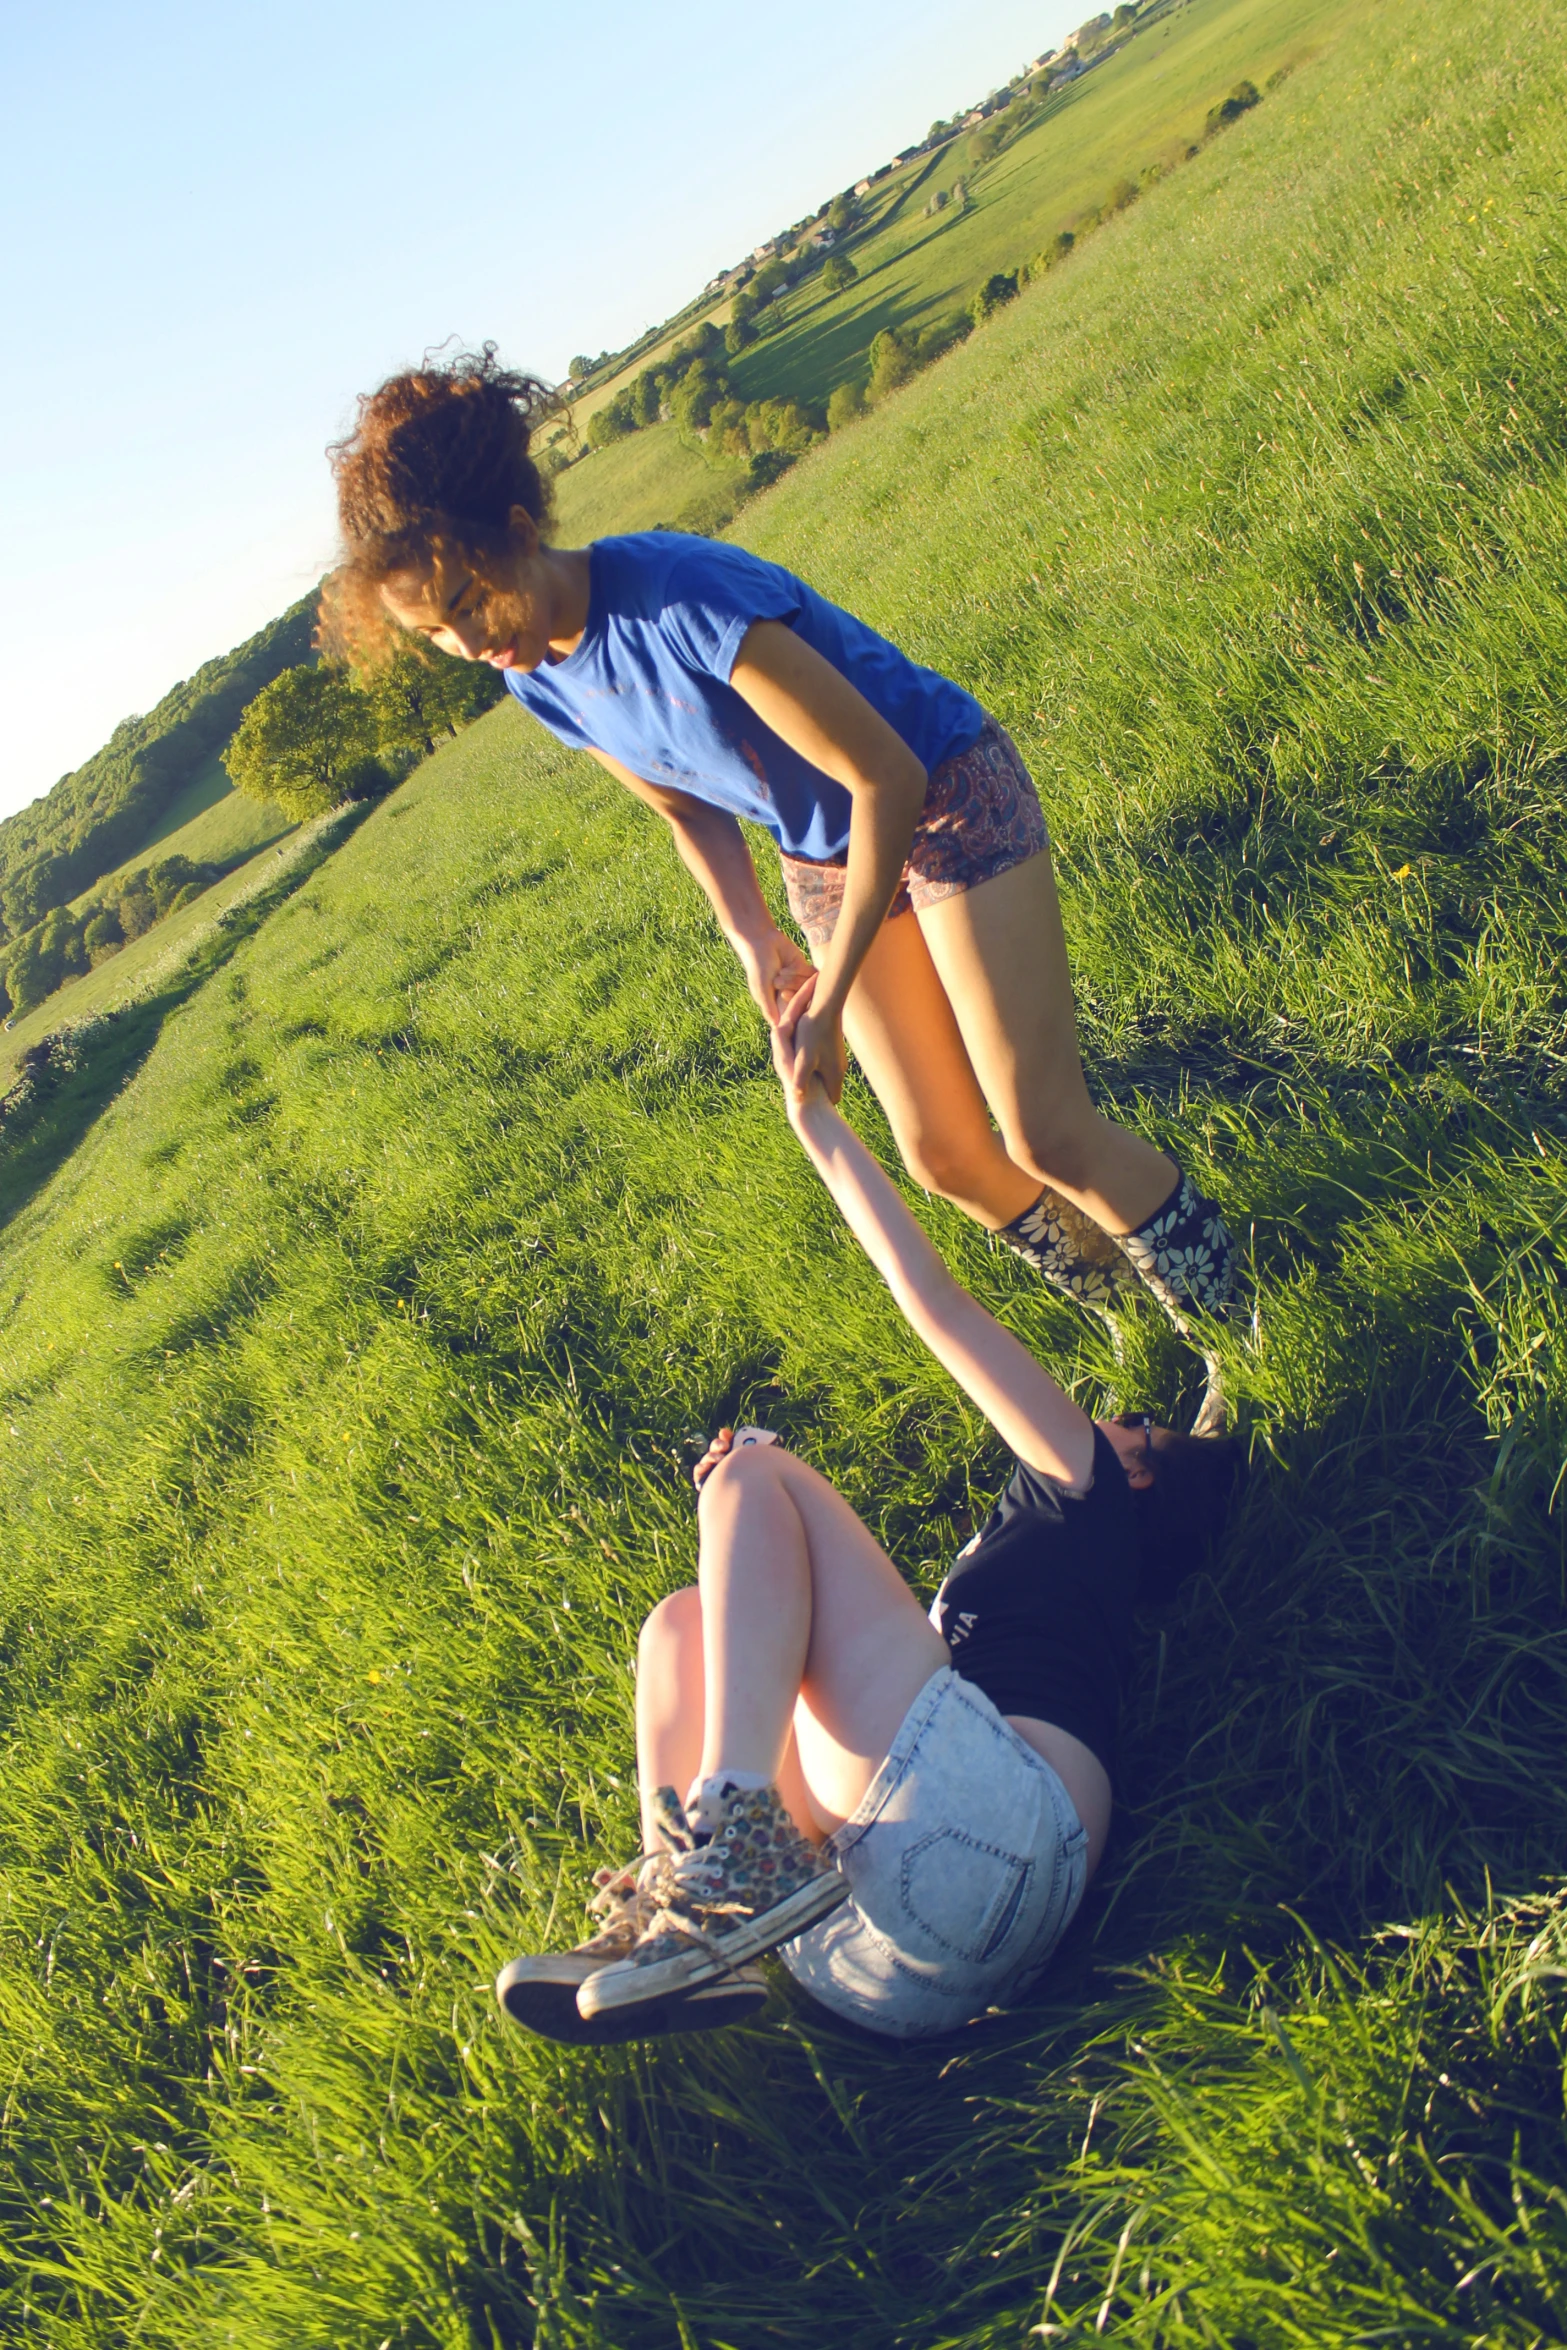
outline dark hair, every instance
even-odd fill
[[[493,344],[396,375],[360,399],[354,431],[328,451],[336,483],[343,557],[324,590],[320,642],[331,653],[361,662],[376,660],[397,638],[378,590],[399,572],[426,570],[441,549],[456,548],[478,568],[506,551],[512,510],[520,506],[542,527],[549,515],[548,486],[528,452],[539,423],[555,409],[556,395],[541,379],[500,367]]]
[[[1164,1430],[1159,1444],[1148,1451],[1153,1484],[1133,1491],[1140,1539],[1138,1599],[1156,1604],[1170,1599],[1184,1578],[1203,1567],[1246,1475],[1246,1456],[1235,1439],[1195,1437]],[[1125,1415],[1125,1419],[1139,1425],[1141,1416]]]

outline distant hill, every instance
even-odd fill
[[[656,524],[714,533],[805,450],[906,379],[1198,147],[1211,130],[1238,68],[1278,78],[1298,48],[1293,11],[1266,6],[1244,27],[1209,25],[1182,0],[1127,0],[1111,14],[1092,17],[1057,50],[767,243],[628,350],[578,364],[570,415],[546,449],[562,536],[578,539]],[[309,658],[315,595],[172,690],[149,716],[125,720],[105,747],[43,797],[0,825],[0,951],[143,853],[224,792],[215,765],[249,699],[284,669]],[[830,395],[848,386],[858,397],[837,415]],[[846,284],[828,278],[832,259],[851,264]],[[180,844],[201,860],[212,854],[206,839]]]
[[[313,592],[230,653],[210,661],[166,694],[150,714],[124,720],[105,746],[41,797],[0,824],[0,948],[141,851],[201,770],[228,742],[248,701],[283,670],[310,659],[316,600]]]

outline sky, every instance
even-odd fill
[[[36,797],[202,662],[240,642],[311,587],[332,559],[333,527],[324,446],[350,424],[356,394],[448,339],[496,341],[505,358],[558,378],[573,354],[619,347],[684,304],[713,274],[1053,46],[1084,12],[1073,0],[807,0],[751,12],[628,0],[544,12],[486,0],[448,11],[400,0],[225,1],[11,3],[0,9],[0,306],[13,359],[0,375],[0,816]]]

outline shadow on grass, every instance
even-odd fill
[[[356,829],[376,803],[367,801],[353,808],[313,849],[294,860],[267,889],[219,916],[209,932],[155,993],[91,1022],[92,1042],[65,1075],[51,1079],[49,1060],[36,1064],[38,1095],[0,1126],[0,1232],[25,1208],[80,1144],[106,1106],[135,1077],[157,1043],[165,1021],[203,986]]]

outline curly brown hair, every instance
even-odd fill
[[[360,400],[354,431],[328,451],[337,489],[343,558],[324,587],[318,642],[330,656],[364,666],[385,657],[400,636],[378,592],[389,577],[428,570],[438,553],[455,549],[479,571],[506,552],[512,510],[520,505],[542,528],[549,519],[549,486],[530,455],[530,443],[541,422],[557,409],[557,395],[541,379],[500,366],[492,342],[478,350],[397,374]]]

